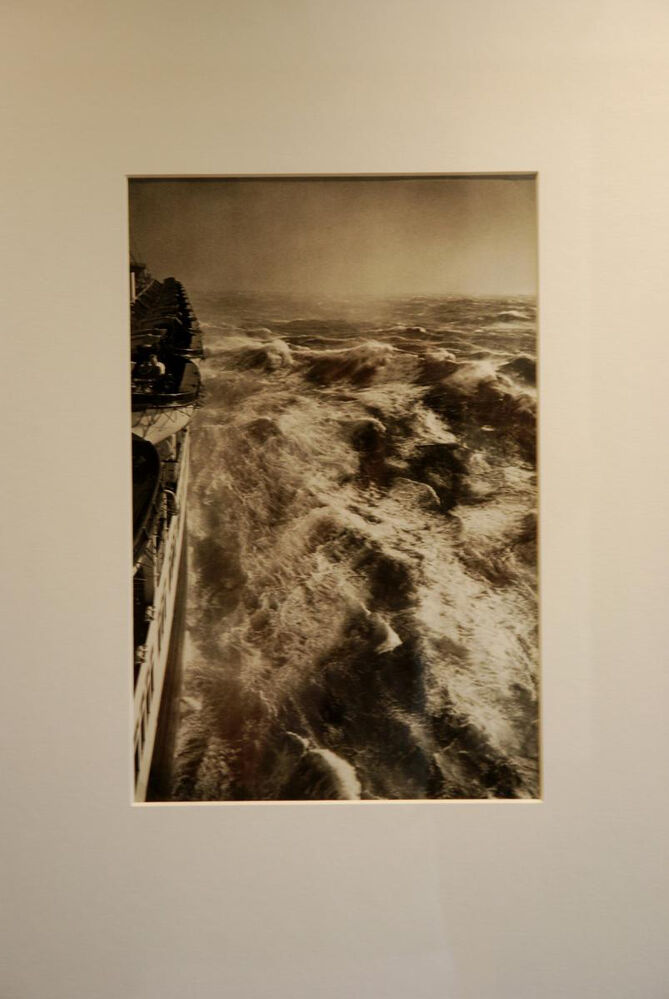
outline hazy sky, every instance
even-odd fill
[[[174,275],[189,288],[204,290],[280,291],[299,294],[347,295],[426,294],[532,294],[536,292],[536,208],[534,179],[467,178],[339,179],[131,180],[130,187],[131,248],[157,278]]]

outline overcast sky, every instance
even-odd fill
[[[131,249],[158,279],[173,274],[189,289],[263,291],[324,295],[464,294],[481,295],[536,293],[536,208],[534,179],[469,178],[338,179],[130,180]]]

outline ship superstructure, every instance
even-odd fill
[[[132,263],[131,268],[131,357],[133,506],[133,579],[134,799],[139,802],[159,796],[168,782],[174,738],[174,704],[178,694],[185,599],[186,509],[189,468],[189,423],[200,396],[200,376],[197,360],[203,356],[201,331],[182,285],[171,277],[162,282],[153,280],[144,266]]]

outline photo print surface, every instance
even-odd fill
[[[473,176],[130,179],[129,183],[134,533],[134,795],[136,801],[295,801],[537,798],[540,794],[536,427],[537,263],[536,185],[534,176]]]

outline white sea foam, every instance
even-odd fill
[[[311,754],[324,762],[331,774],[340,799],[347,800],[359,800],[361,796],[361,785],[354,768],[349,762],[331,750],[314,745],[310,740],[296,733],[289,731],[286,734],[296,740],[302,748],[305,754]]]
[[[412,302],[400,307],[396,324],[367,317],[363,328],[375,330],[372,342],[349,319],[339,327],[306,310],[263,313],[263,303],[212,301],[204,377],[206,402],[194,420],[191,495],[189,505],[190,558],[189,637],[177,770],[177,797],[316,797],[320,789],[295,764],[306,755],[326,774],[338,797],[375,797],[532,795],[537,779],[536,716],[536,569],[531,560],[536,489],[529,448],[533,438],[533,395],[498,371],[516,356],[530,358],[531,328],[506,322],[503,340],[495,331],[500,304]],[[303,753],[287,752],[285,731],[292,732]],[[447,326],[455,344],[439,345],[437,329]]]

